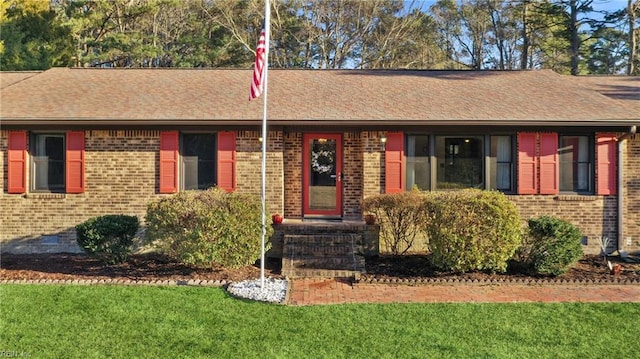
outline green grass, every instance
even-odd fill
[[[373,358],[635,358],[638,354],[640,304],[377,304],[293,307],[237,300],[230,297],[221,288],[178,287],[1,285],[0,290],[0,351],[29,354],[32,358]]]

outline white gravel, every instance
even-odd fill
[[[287,290],[288,282],[282,279],[264,278],[264,287],[261,287],[261,280],[259,279],[242,281],[229,284],[227,290],[229,293],[237,297],[253,300],[274,303],[282,303],[285,299]]]

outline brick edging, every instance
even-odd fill
[[[195,279],[183,280],[139,280],[117,279],[67,279],[63,280],[49,279],[13,279],[11,280],[0,280],[0,284],[36,284],[59,285],[104,285],[157,286],[195,286],[218,287],[223,287],[231,282],[224,280],[199,280]]]
[[[553,279],[518,279],[514,280],[494,279],[473,280],[469,279],[454,279],[420,278],[402,279],[404,278],[361,278],[353,283],[356,284],[392,284],[417,285],[528,285],[640,285],[640,279],[617,279],[575,280]],[[232,281],[222,280],[199,280],[195,279],[183,280],[135,280],[113,279],[67,279],[63,280],[47,279],[15,279],[10,280],[0,280],[0,284],[37,284],[60,285],[113,285],[166,286],[192,286],[223,287],[233,282]],[[287,300],[290,294],[290,286],[288,286],[286,296]]]
[[[484,279],[480,280],[476,279],[451,279],[429,278],[370,278],[362,277],[356,283],[369,284],[393,284],[416,285],[439,285],[443,284],[476,285],[568,285],[609,285],[613,284],[620,285],[640,285],[640,279],[620,279],[616,278],[612,279],[584,279],[576,280],[554,279]]]

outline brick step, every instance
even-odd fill
[[[342,270],[311,269],[292,269],[284,270],[283,268],[282,274],[289,278],[354,278],[357,280],[361,279],[362,272],[358,271]]]
[[[336,235],[332,236],[326,235],[285,235],[283,250],[283,257],[300,256],[330,256],[349,255],[353,254],[355,248],[362,248],[356,241],[363,236],[354,234],[346,235]]]
[[[358,244],[362,244],[362,235],[350,233],[348,234],[294,234],[296,235],[286,234],[284,237],[284,244],[293,244],[297,246],[306,246],[304,245],[329,247],[334,246]]]
[[[335,222],[329,223],[308,223],[301,222],[297,223],[284,221],[286,222],[275,227],[289,234],[327,234],[331,235],[348,234],[356,234],[363,233],[366,229],[371,227],[362,222],[352,223]]]
[[[336,246],[332,247],[320,246],[307,246],[293,245],[289,244],[284,246],[283,253],[283,257],[300,256],[347,256],[353,254],[355,249],[353,245]]]
[[[295,257],[283,259],[283,268],[302,268],[325,269],[339,269],[360,270],[364,269],[365,265],[364,257],[357,255],[350,255],[352,256],[329,257],[305,256]]]
[[[358,277],[365,269],[365,259],[360,255],[362,248],[362,235],[351,233],[320,234],[314,233],[307,234],[303,233],[296,234],[285,234],[283,240],[282,274],[288,277],[319,277],[323,278],[338,277]]]

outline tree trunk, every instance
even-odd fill
[[[578,10],[576,0],[570,0],[570,12],[571,20],[570,24],[571,40],[571,75],[578,75],[579,52],[579,48],[580,44],[578,30]]]
[[[634,7],[636,6],[640,6],[640,3],[636,2],[635,6],[634,5],[632,0],[628,0],[628,10],[629,40],[629,57],[627,69],[627,74],[632,75],[635,71],[635,60],[638,50],[635,33],[635,11]]]
[[[529,40],[527,24],[528,18],[528,10],[529,2],[528,0],[523,3],[522,24],[522,31],[521,36],[522,40],[521,63],[521,69],[524,70],[528,68],[529,52]]]

